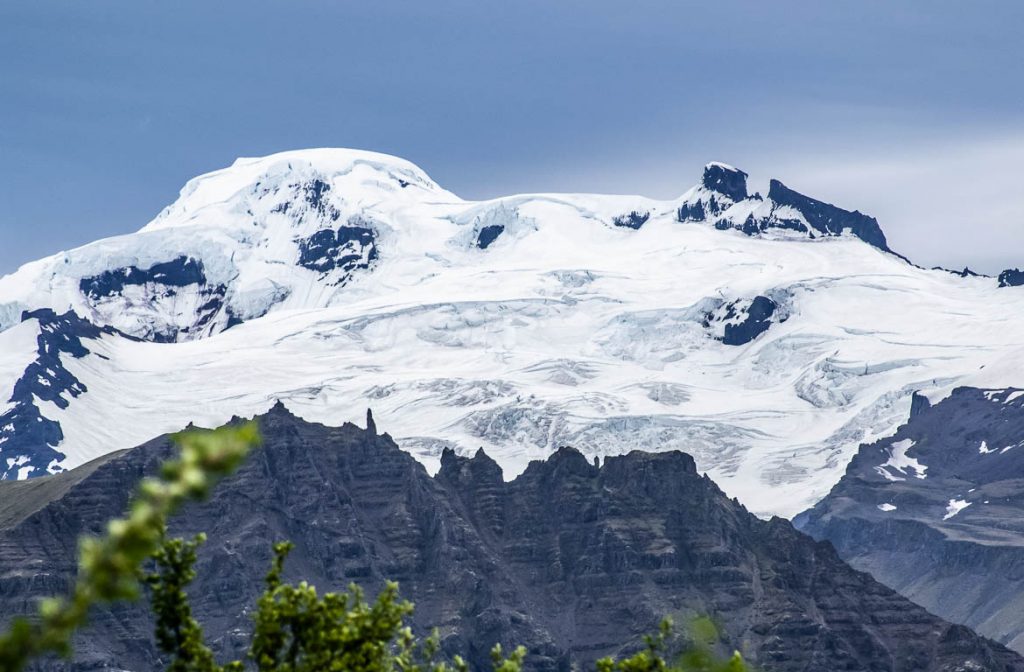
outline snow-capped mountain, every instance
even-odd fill
[[[859,444],[889,435],[906,419],[914,390],[941,395],[962,377],[1001,357],[1011,357],[1024,338],[1024,290],[998,287],[996,279],[918,268],[890,251],[876,220],[808,198],[773,180],[767,196],[748,194],[745,173],[723,164],[708,164],[698,185],[676,200],[577,194],[519,195],[481,202],[462,201],[405,160],[366,152],[323,148],[245,160],[188,182],[175,203],[135,234],[107,239],[26,265],[0,280],[0,385],[10,400],[0,407],[0,470],[5,478],[23,478],[63,469],[193,422],[209,425],[264,411],[278,399],[307,419],[333,424],[361,418],[368,406],[392,428],[400,445],[434,469],[445,445],[467,454],[482,445],[512,475],[566,443],[594,456],[632,449],[684,449],[729,492],[757,513],[794,514],[819,500],[838,479]]]

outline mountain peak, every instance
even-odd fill
[[[777,205],[791,207],[801,215],[809,227],[821,235],[841,235],[844,231],[848,231],[859,238],[884,251],[890,251],[884,234],[876,219],[856,211],[847,211],[828,203],[811,198],[789,188],[777,179],[770,179],[768,198]]]
[[[270,408],[266,411],[266,416],[279,419],[298,419],[292,412],[279,397]]]
[[[1020,309],[1024,292],[979,297],[980,283],[942,277],[855,242],[838,217],[874,222],[774,185],[772,195],[795,206],[747,195],[746,173],[719,162],[704,167],[704,181],[676,201],[598,194],[524,194],[470,203],[434,190],[423,172],[398,158],[350,150],[305,150],[246,160],[194,181],[153,229],[96,242],[37,262],[0,281],[0,404],[17,396],[18,422],[0,422],[0,459],[13,477],[36,476],[148,438],[155,430],[264,411],[277,398],[319,422],[362,424],[368,406],[401,429],[397,436],[432,469],[448,444],[463,456],[478,445],[511,475],[561,445],[576,445],[588,459],[611,454],[611,445],[662,450],[691,446],[694,430],[717,450],[696,451],[699,463],[756,512],[795,513],[839,478],[842,463],[826,455],[851,451],[866,428],[900,423],[898,404],[887,405],[877,421],[877,395],[903,401],[921,380],[940,381],[972,371],[1020,341],[1019,331],[991,333],[985,319]],[[115,330],[84,340],[87,355],[52,345],[42,353],[30,328],[16,329],[24,311],[70,309],[90,324]],[[807,400],[823,411],[799,441],[822,449],[798,453],[799,470],[776,462],[773,442]],[[948,329],[951,359],[932,358],[917,337],[921,323]],[[827,346],[811,338],[805,355],[790,357],[802,332],[835,335]],[[741,429],[712,408],[758,418]],[[52,386],[61,365],[81,383]],[[822,221],[845,240],[836,245],[813,224]],[[864,305],[906,320],[876,320]],[[67,404],[43,402],[61,388]],[[888,277],[889,282],[864,283],[864,275]],[[584,473],[579,455],[564,462]]]
[[[704,168],[701,185],[708,190],[726,195],[735,202],[739,202],[748,198],[747,183],[747,173],[727,164],[716,162],[709,162]]]
[[[142,229],[148,231],[202,223],[201,212],[211,212],[205,219],[215,226],[225,207],[233,212],[251,210],[251,203],[294,191],[296,195],[313,198],[311,205],[317,206],[315,198],[332,189],[344,192],[348,200],[380,200],[383,194],[399,194],[410,188],[419,193],[425,192],[459,201],[457,197],[445,191],[418,166],[402,158],[370,151],[340,148],[317,148],[282,152],[262,157],[238,158],[228,167],[200,175],[188,181],[180,191],[179,198]],[[307,187],[312,184],[323,185],[311,196]]]

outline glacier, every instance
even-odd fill
[[[630,450],[685,450],[725,491],[759,515],[793,516],[821,499],[836,482],[859,445],[891,435],[908,416],[914,392],[938,399],[963,382],[981,378],[987,387],[1007,387],[1024,379],[1024,288],[1000,287],[997,279],[919,267],[892,251],[875,219],[803,196],[773,179],[768,195],[748,194],[745,173],[725,164],[709,163],[697,185],[668,202],[630,195],[524,194],[477,202],[460,199],[407,160],[356,150],[315,148],[244,160],[186,183],[178,199],[136,233],[109,238],[27,264],[0,281],[0,477],[23,478],[64,470],[192,423],[209,426],[267,411],[278,399],[302,418],[335,426],[364,417],[369,406],[402,446],[434,471],[446,446],[468,456],[482,446],[511,477],[566,444],[596,459]]]

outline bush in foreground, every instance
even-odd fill
[[[351,585],[346,593],[328,593],[320,597],[315,588],[304,581],[294,586],[281,581],[283,564],[292,544],[285,542],[274,546],[274,559],[254,616],[254,631],[247,659],[261,672],[469,672],[467,663],[457,655],[449,662],[437,659],[440,648],[437,632],[419,641],[404,621],[413,612],[413,604],[399,599],[397,584],[388,582],[372,604],[368,604],[358,586]],[[184,588],[196,576],[193,567],[202,535],[190,541],[169,539],[155,556],[158,569],[145,578],[151,589],[158,645],[171,658],[167,668],[170,672],[240,672],[247,668],[242,660],[218,665],[203,639],[201,626],[194,620]],[[725,660],[718,659],[711,651],[718,634],[708,619],[695,620],[690,632],[696,643],[673,664],[665,659],[666,644],[671,631],[671,620],[665,619],[657,635],[646,637],[646,648],[633,656],[619,660],[605,658],[597,662],[597,672],[743,672],[747,669],[738,653]],[[491,652],[495,672],[521,672],[527,651],[521,645],[506,656],[499,644]]]

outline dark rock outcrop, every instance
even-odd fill
[[[183,287],[193,284],[206,284],[206,279],[202,262],[185,256],[179,256],[172,260],[155,264],[147,269],[131,266],[105,271],[99,275],[82,278],[79,283],[80,292],[94,300],[120,293],[128,286],[150,283],[158,284],[168,287]]]
[[[236,474],[219,485],[209,502],[190,506],[172,521],[172,534],[208,533],[191,592],[195,609],[219,655],[239,655],[250,626],[247,614],[261,586],[273,541],[288,538],[297,546],[287,564],[287,579],[305,578],[322,590],[340,589],[353,580],[374,591],[386,577],[400,581],[402,594],[416,603],[415,627],[439,626],[445,652],[463,652],[474,665],[484,665],[493,642],[526,644],[528,670],[587,669],[596,657],[634,649],[663,615],[709,614],[722,625],[725,649],[737,648],[766,671],[873,670],[1023,670],[1024,661],[1003,647],[939,619],[841,561],[829,544],[815,542],[781,519],[759,520],[726,496],[683,453],[633,453],[594,464],[567,447],[506,483],[497,465],[481,451],[469,459],[445,450],[439,473],[433,478],[386,435],[348,425],[336,429],[301,421],[278,405],[260,420],[265,443]],[[0,485],[0,612],[6,618],[27,610],[38,596],[66,588],[71,577],[77,535],[101,530],[104,520],[124,509],[132,485],[172,451],[164,438],[58,476]],[[96,612],[91,628],[78,640],[75,669],[159,670],[145,609],[138,605]]]
[[[734,203],[748,198],[747,183],[747,173],[721,163],[711,163],[704,167],[701,183],[704,188],[728,196]]]
[[[933,405],[915,394],[909,421],[892,437],[861,447],[843,477],[826,498],[794,521],[803,531],[833,543],[843,558],[947,620],[968,626],[1019,651],[1024,651],[1024,390],[985,390],[963,387]]]
[[[55,471],[54,463],[62,461],[66,456],[56,449],[64,437],[59,423],[43,416],[38,401],[49,402],[63,409],[68,407],[71,398],[77,397],[87,391],[85,384],[66,368],[62,360],[64,356],[81,358],[91,353],[85,343],[104,334],[118,333],[113,329],[94,325],[71,311],[59,315],[50,308],[24,312],[22,321],[36,320],[39,326],[36,356],[15,383],[7,410],[0,414],[0,480],[9,480],[21,477],[37,476]]]
[[[626,228],[637,230],[641,228],[649,219],[650,213],[646,211],[642,212],[634,210],[624,215],[620,215],[613,218],[613,225],[617,227]]]
[[[700,198],[681,204],[677,211],[677,219],[681,222],[707,221],[716,217],[732,205],[748,198],[746,182],[747,174],[732,167],[717,163],[710,163],[705,166],[700,185],[704,193]]]
[[[332,284],[345,285],[357,270],[369,268],[378,257],[375,231],[359,218],[353,218],[348,224],[333,230],[329,229],[321,230],[304,239],[297,241],[299,252],[298,264],[303,267],[321,273],[321,278],[332,274],[338,276]]]
[[[999,275],[998,278],[999,287],[1012,287],[1024,285],[1024,271],[1015,268],[1003,270]]]
[[[747,344],[769,329],[774,321],[785,321],[785,315],[779,316],[779,305],[770,298],[759,295],[751,299],[741,299],[723,304],[705,315],[702,323],[705,328],[712,332],[712,336],[726,345],[737,346]]]
[[[800,213],[813,230],[820,235],[835,236],[840,235],[846,230],[868,243],[882,250],[889,250],[886,239],[876,219],[856,211],[847,211],[830,204],[805,196],[787,187],[779,181],[772,179],[770,183],[768,198],[777,205],[791,207]]]
[[[747,188],[747,173],[723,164],[711,163],[706,166],[698,189],[681,204],[676,213],[679,222],[708,222],[720,230],[734,229],[751,236],[764,234],[774,230],[799,233],[811,238],[840,236],[847,232],[886,252],[892,252],[876,219],[856,211],[848,211],[827,203],[808,197],[787,187],[779,180],[771,179],[767,201],[759,194],[749,194]]]
[[[932,270],[944,271],[963,278],[972,277],[992,277],[990,276],[986,276],[978,273],[966,266],[961,270],[955,270],[946,268],[939,266],[933,266]]]
[[[134,336],[154,342],[174,342],[184,335],[202,333],[223,312],[227,312],[224,304],[226,285],[208,282],[202,261],[186,256],[179,257],[144,268],[129,266],[108,270],[94,276],[82,277],[79,282],[79,289],[90,308],[101,313],[124,312],[131,306],[149,306],[170,300],[182,292],[194,292],[200,301],[189,323],[184,324],[164,323],[155,321]]]
[[[486,249],[504,232],[505,226],[498,224],[482,226],[477,236],[477,246],[481,249]]]
[[[691,203],[684,203],[677,209],[677,220],[680,222],[698,222],[706,220],[708,216],[707,209],[703,201],[698,201]],[[720,212],[720,208],[714,208],[715,213]]]

